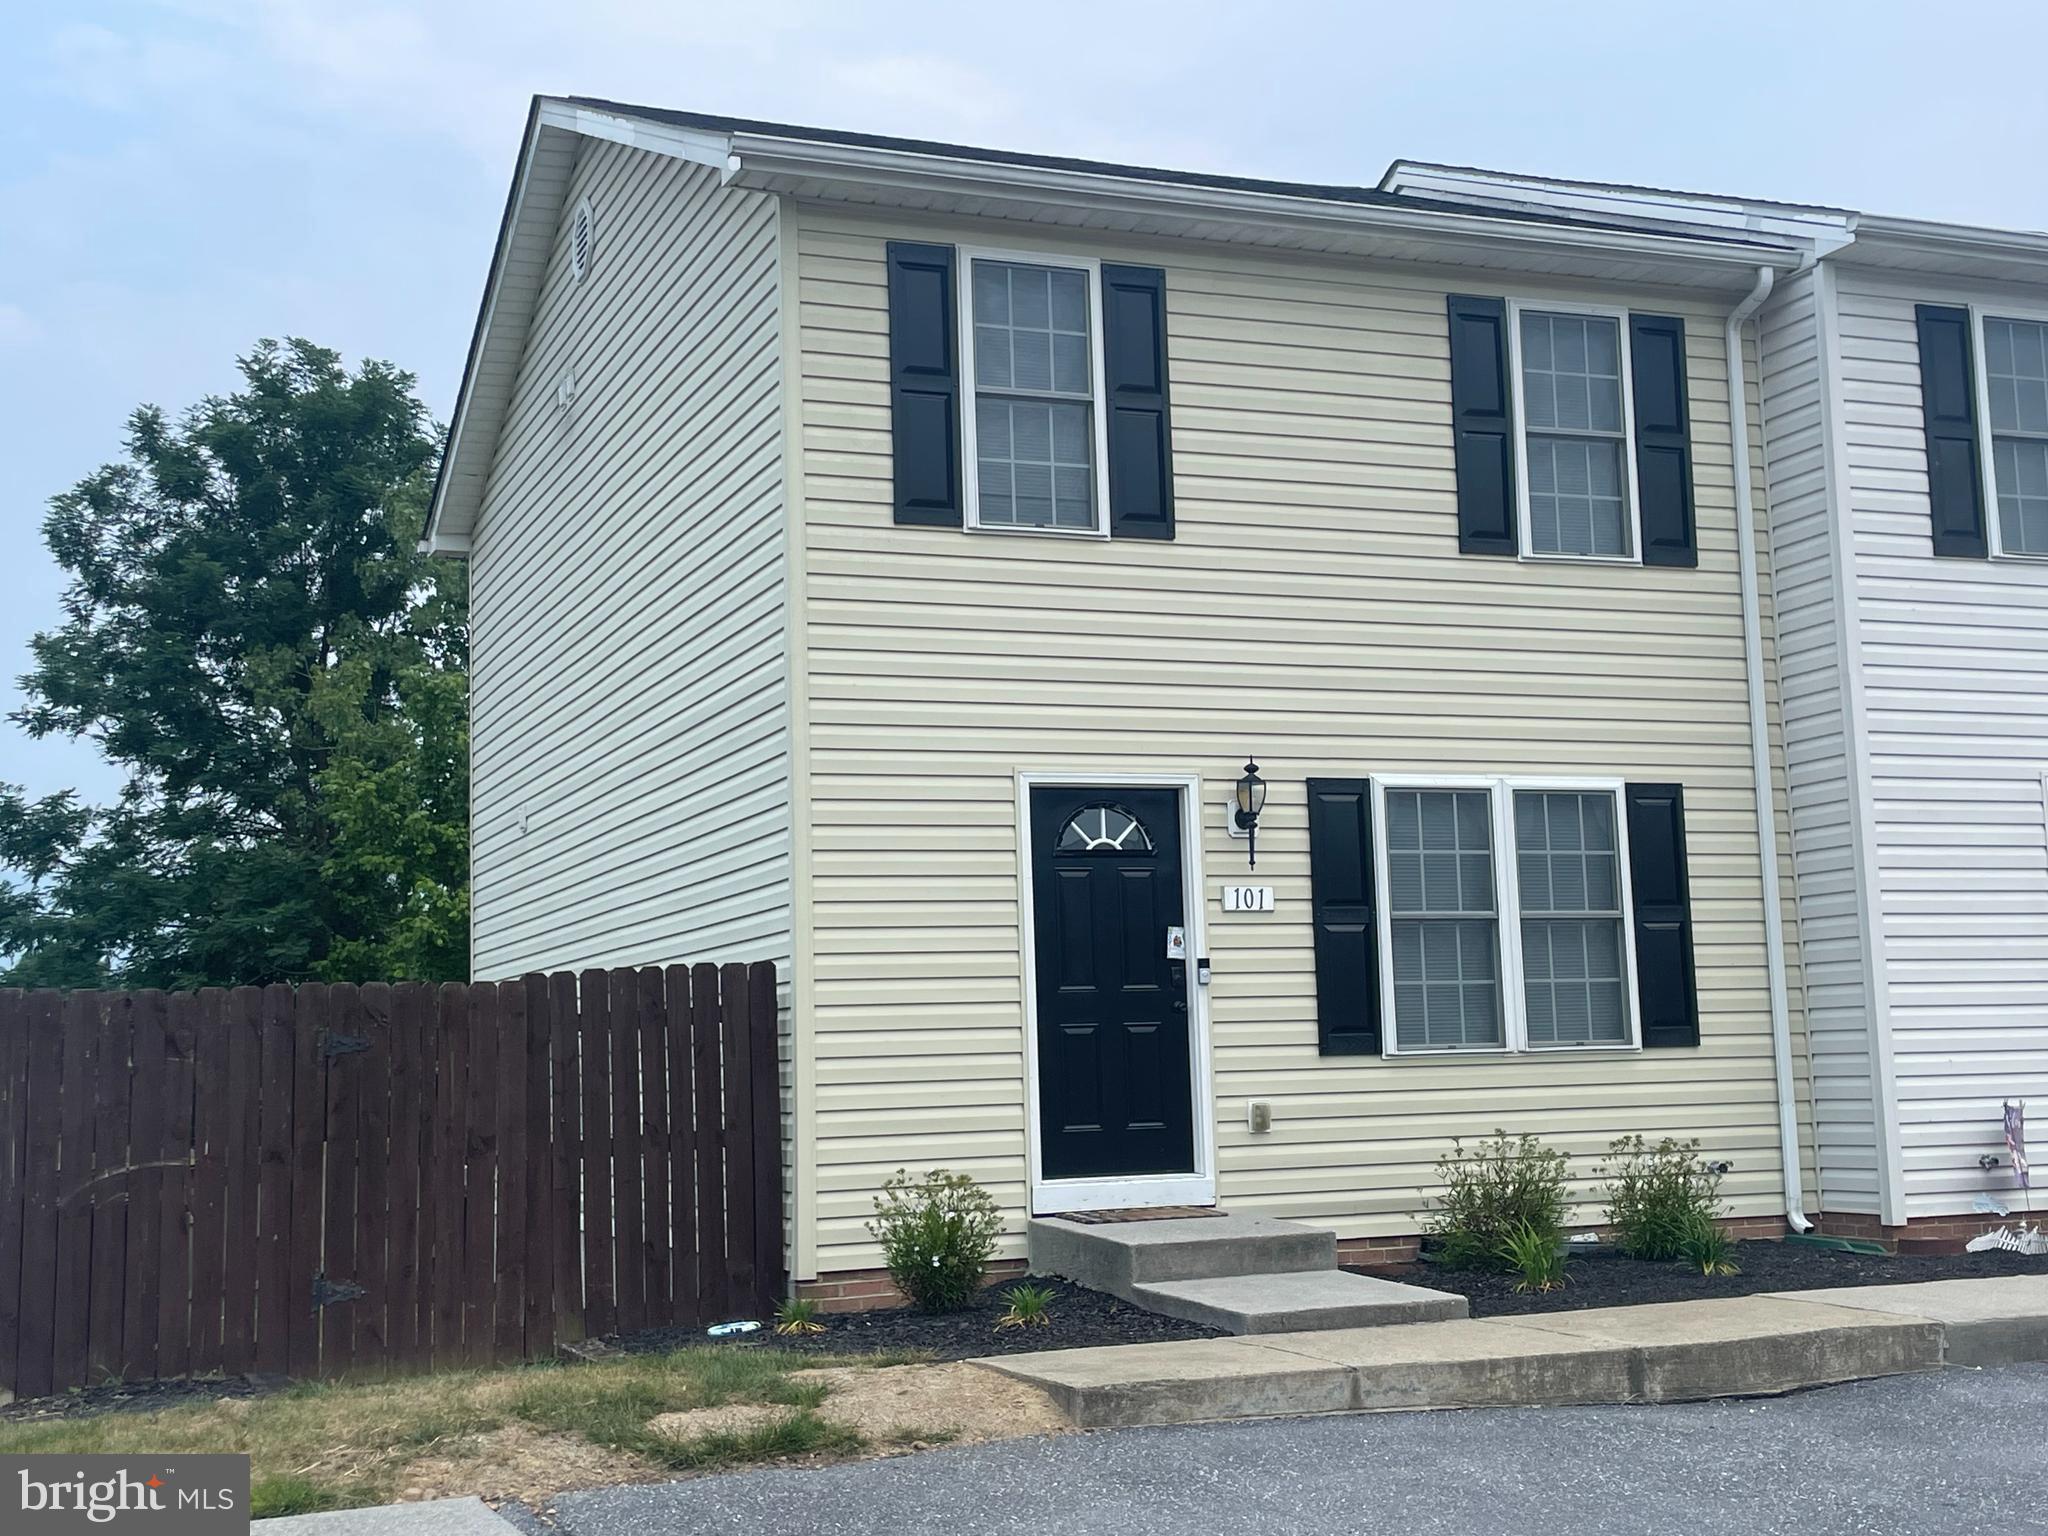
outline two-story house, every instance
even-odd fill
[[[880,1261],[862,1222],[892,1171],[945,1165],[983,1180],[1013,1218],[1081,1209],[1214,1205],[1330,1226],[1353,1257],[1410,1253],[1452,1139],[1530,1131],[1571,1152],[1582,1181],[1615,1136],[1695,1136],[1728,1163],[1731,1213],[1763,1231],[1803,1224],[1815,1134],[1773,665],[1788,559],[1772,547],[1754,312],[1812,265],[1803,236],[1769,228],[1659,227],[1582,210],[1172,172],[545,98],[529,123],[433,507],[429,546],[473,565],[474,973],[768,957],[785,966],[794,1274],[857,1295]]]
[[[1762,393],[1792,832],[1811,1048],[1817,1181],[1813,1203],[1829,1231],[1942,1241],[1983,1227],[1988,1203],[2018,1203],[2005,1109],[2048,1098],[2048,236],[1857,213],[1400,163],[1381,185],[1422,197],[1700,232],[1754,230],[1798,241],[1809,254],[1761,311]]]

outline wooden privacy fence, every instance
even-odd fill
[[[0,992],[0,1387],[22,1398],[103,1382],[222,1372],[337,1377],[542,1358],[586,1335],[763,1316],[784,1292],[774,966],[699,966],[536,975],[500,984],[303,985],[188,992]]]

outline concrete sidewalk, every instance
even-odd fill
[[[259,1526],[263,1536],[516,1536],[516,1528],[501,1518],[476,1497],[465,1497],[266,1519]]]
[[[1775,1394],[1821,1385],[1956,1365],[1989,1365],[2048,1359],[2048,1276],[2009,1277],[1839,1289],[1519,1316],[1058,1351],[975,1362],[1041,1387],[1083,1428],[1172,1423],[1361,1410],[1650,1403]]]

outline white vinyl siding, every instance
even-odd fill
[[[1844,266],[1839,277],[1843,412],[1854,528],[1861,669],[1868,702],[1869,761],[1881,931],[1896,1077],[1906,1215],[1967,1214],[1978,1191],[2013,1192],[2010,1169],[1980,1170],[1979,1156],[2004,1157],[2000,1106],[2005,1099],[2048,1100],[2048,824],[2044,824],[2043,770],[2048,767],[2048,569],[2027,560],[1936,559],[1932,554],[1915,317],[1915,303],[1971,304],[1983,315],[2041,312],[2048,297],[2037,291],[1977,291],[1928,279]]]
[[[1624,302],[1685,317],[1701,556],[1697,572],[1589,562],[1488,562],[1457,553],[1445,303],[1476,277],[1207,246],[1089,237],[1090,255],[1165,268],[1176,504],[1173,542],[979,538],[892,525],[885,242],[891,238],[1018,246],[1021,228],[798,207],[806,604],[807,826],[815,861],[799,931],[816,971],[801,1032],[814,1074],[811,1269],[828,1273],[880,1263],[864,1224],[881,1183],[899,1166],[958,1168],[990,1186],[1011,1220],[1004,1253],[1019,1254],[1027,1193],[1016,773],[1201,773],[1210,937],[1219,1198],[1228,1208],[1333,1225],[1343,1238],[1412,1233],[1426,1220],[1436,1161],[1453,1136],[1528,1129],[1573,1154],[1581,1219],[1597,1219],[1590,1170],[1615,1135],[1695,1135],[1736,1166],[1726,1188],[1737,1215],[1782,1212],[1755,811],[1750,775],[1720,301],[1562,289],[1527,292],[1529,303]],[[1684,783],[1704,1043],[1698,1049],[1358,1060],[1317,1055],[1304,781],[1311,776],[1486,773]],[[1248,747],[1271,771],[1255,879],[1277,891],[1272,913],[1221,913],[1215,885],[1246,878],[1244,842],[1225,833],[1224,809]],[[1243,1104],[1255,1096],[1274,1105],[1272,1132],[1249,1132]]]
[[[1858,894],[1857,821],[1845,700],[1844,616],[1837,589],[1831,505],[1828,417],[1817,282],[1811,272],[1785,279],[1760,317],[1761,393],[1771,521],[1768,561],[1777,604],[1775,668],[1781,687],[1788,818],[1793,868],[1784,892],[1796,900],[1810,1070],[1815,1166],[1808,1207],[1815,1212],[1879,1214],[1881,1189],[1878,1113],[1880,1090],[1870,1019],[1866,942]]]
[[[472,579],[473,972],[479,978],[506,978],[528,970],[761,959],[787,964],[790,954],[789,749],[781,440],[776,205],[770,197],[721,189],[714,170],[609,143],[584,141],[474,535]],[[602,230],[582,282],[571,277],[572,211],[586,198]]]

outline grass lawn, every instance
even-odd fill
[[[791,1373],[838,1366],[867,1368],[899,1364],[916,1356],[836,1358],[755,1347],[699,1348],[598,1362],[447,1374],[364,1385],[305,1384],[271,1396],[61,1420],[0,1422],[0,1454],[246,1452],[252,1456],[252,1513],[258,1518],[389,1502],[409,1494],[430,1496],[487,1489],[533,1497],[572,1487],[812,1454],[845,1455],[867,1448],[863,1434],[816,1412],[832,1387]],[[662,1434],[648,1427],[659,1415],[695,1412],[700,1424]]]

